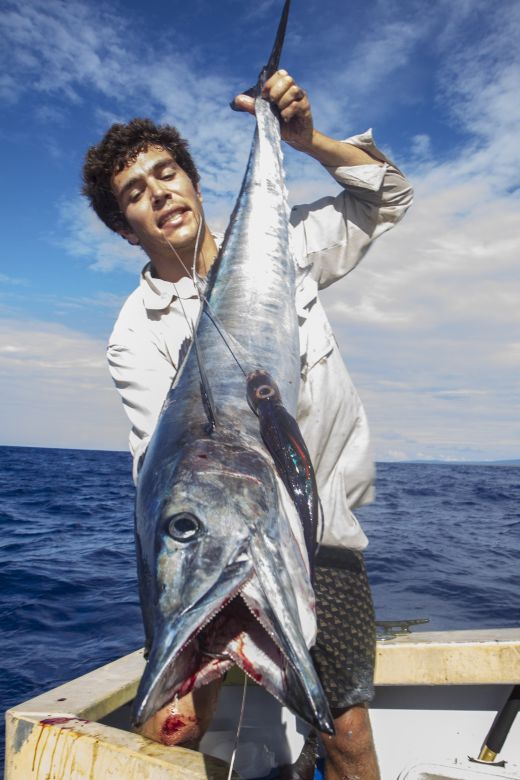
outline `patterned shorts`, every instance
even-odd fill
[[[374,694],[374,674],[376,634],[374,608],[363,555],[357,551],[321,546],[315,560],[315,581],[316,607],[318,628],[316,645],[312,648],[311,653],[323,687],[328,699],[333,717],[337,717],[352,705],[370,702]]]

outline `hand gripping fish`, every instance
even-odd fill
[[[314,555],[317,507],[316,487],[309,457],[295,420],[300,370],[293,259],[289,249],[289,213],[282,163],[279,121],[271,105],[259,96],[264,82],[277,70],[290,0],[286,1],[271,58],[261,73],[255,89],[257,126],[244,179],[219,256],[213,267],[190,350],[166,400],[142,466],[136,495],[136,539],[140,596],[145,626],[148,660],[134,704],[134,723],[139,725],[175,696],[182,696],[222,675],[235,663],[302,719],[324,732],[334,733],[333,720],[308,650],[315,637],[314,599],[308,562]]]

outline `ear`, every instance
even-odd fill
[[[132,245],[137,247],[140,243],[139,239],[136,234],[128,230],[117,230],[118,234]]]
[[[203,202],[203,196],[199,184],[197,184],[195,188],[196,193],[198,198],[201,203]]]

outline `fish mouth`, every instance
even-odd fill
[[[323,732],[334,733],[334,728],[326,702],[322,711],[316,711],[309,704],[306,696],[298,692],[302,685],[294,668],[283,649],[278,633],[269,616],[259,607],[255,583],[256,577],[252,574],[239,588],[222,600],[218,607],[182,642],[175,642],[165,649],[168,638],[159,634],[154,641],[134,704],[134,726],[139,727],[159,709],[176,698],[180,698],[222,676],[236,664],[247,677],[263,687],[280,702]],[[176,625],[175,635],[186,634],[189,617],[189,612]]]
[[[140,726],[159,708],[175,697],[181,698],[194,690],[222,676],[234,665],[238,665],[246,675],[256,682],[262,684],[264,675],[259,667],[249,656],[253,648],[261,648],[262,667],[269,661],[279,669],[283,661],[281,651],[261,618],[258,610],[248,605],[242,592],[246,583],[242,583],[240,587],[223,599],[217,607],[212,610],[208,617],[193,630],[193,623],[190,619],[190,613],[185,613],[175,624],[175,637],[189,634],[185,642],[171,641],[171,631],[167,627],[156,634],[134,705],[134,726]]]

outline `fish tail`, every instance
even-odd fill
[[[261,89],[264,83],[275,73],[278,68],[285,36],[287,23],[291,0],[286,0],[282,12],[275,40],[269,59],[266,65],[260,73],[257,86]]]
[[[277,71],[279,64],[284,41],[291,0],[285,0],[273,47],[267,63],[260,72],[258,78],[257,83],[242,93],[250,97],[257,98],[261,93],[262,87],[269,78]],[[231,101],[230,105],[233,110],[238,111],[243,110],[235,105],[234,101]]]

